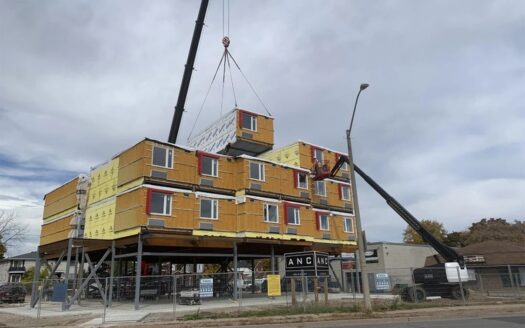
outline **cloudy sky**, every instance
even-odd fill
[[[230,1],[230,50],[276,120],[276,147],[301,139],[343,151],[346,147],[345,132],[359,83],[368,82],[371,86],[361,96],[353,133],[354,161],[418,217],[441,220],[449,231],[463,229],[483,217],[525,219],[525,37],[525,2],[517,0],[429,1],[407,0],[385,1],[345,0]],[[35,249],[40,231],[43,194],[147,136],[166,141],[198,9],[199,1],[80,1],[0,0],[0,209],[15,210],[20,221],[30,225],[26,243],[10,251],[10,255]],[[222,52],[222,1],[211,0],[178,142],[184,144],[196,117]],[[405,223],[358,177],[360,205],[368,240],[400,241]],[[197,125],[196,132],[221,115],[220,82],[213,87]],[[232,72],[240,107],[261,112],[265,111],[237,71]],[[231,88],[226,87],[223,111],[233,108]]]

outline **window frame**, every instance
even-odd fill
[[[246,130],[250,131],[257,132],[257,116],[259,115],[254,114],[244,111],[239,111],[239,114],[240,128]],[[244,127],[243,122],[244,124],[244,115],[249,116],[250,118],[250,127]]]
[[[330,217],[329,213],[317,212],[318,227],[320,231],[330,231],[330,227],[329,218]],[[323,228],[322,226],[322,222],[321,218],[323,217],[326,217],[326,222],[327,228]]]
[[[298,226],[301,225],[300,210],[300,205],[291,204],[285,203],[285,214],[286,224],[289,225],[294,225]],[[288,214],[288,210],[291,209],[293,209],[295,214],[296,212],[297,214],[298,215],[294,215],[294,221],[297,221],[297,223],[292,223]]]
[[[155,167],[158,167],[172,169],[174,166],[174,152],[173,148],[154,145],[152,149],[151,165]],[[155,148],[164,149],[166,153],[165,152],[165,157],[164,159],[166,163],[166,164],[170,164],[170,166],[166,165],[166,166],[159,165],[154,163],[154,158]]]
[[[347,233],[354,233],[354,219],[351,217],[343,217],[343,224],[344,232]],[[347,230],[347,221],[351,222],[350,223],[351,230]]]
[[[305,172],[300,171],[297,171],[295,172],[296,176],[296,187],[299,189],[308,190],[308,174]],[[304,175],[306,180],[305,183],[305,187],[301,187],[300,178],[301,175]]]
[[[340,189],[340,196],[341,200],[346,201],[350,201],[352,197],[351,196],[351,191],[350,186],[342,184],[341,183],[339,187]],[[345,198],[344,192],[345,188],[348,190],[348,198]]]
[[[311,152],[312,162],[316,162],[317,161],[319,163],[323,163],[324,161],[324,149],[318,147],[312,146],[311,147]],[[321,157],[320,159],[316,157],[316,153],[319,152],[320,152]]]
[[[263,214],[264,218],[263,218],[265,223],[279,223],[279,208],[277,204],[274,204],[267,203],[263,204]],[[276,211],[276,221],[273,221],[269,220],[268,216],[269,212],[268,207],[269,207],[271,206],[275,207]]]
[[[249,164],[249,179],[252,180],[257,181],[261,181],[265,182],[265,167],[264,163],[254,161],[250,161]],[[262,179],[260,179],[252,178],[252,164],[255,164],[259,166],[258,173],[261,178],[262,175]],[[261,168],[262,166],[262,170]]]
[[[172,203],[173,199],[172,194],[171,192],[167,192],[163,190],[148,189],[147,210],[147,214],[157,215],[164,216],[171,216],[172,214]],[[163,211],[162,213],[156,212],[153,211],[152,205],[152,201],[153,193],[160,194],[164,195],[163,204]],[[167,201],[166,196],[169,200],[169,212],[165,213]]]
[[[199,154],[199,171],[200,175],[205,176],[214,177],[218,177],[219,175],[219,160],[218,156],[215,156],[207,154]],[[204,170],[204,163],[202,162],[206,159],[210,159],[212,162],[211,166],[212,170],[211,174],[205,173]]]
[[[327,197],[327,191],[326,184],[324,180],[317,180],[316,182],[315,180],[314,191],[315,195],[323,197]],[[319,191],[318,184],[321,183],[323,184],[323,194],[320,194]]]
[[[199,207],[199,217],[200,219],[213,220],[218,220],[219,218],[219,201],[218,199],[210,198],[200,198]],[[211,217],[203,217],[202,214],[202,202],[204,201],[210,201],[212,202],[211,211]]]

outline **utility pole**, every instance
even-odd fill
[[[368,87],[368,84],[361,84],[360,88],[355,101],[354,108],[349,129],[346,132],[348,151],[348,156],[351,174],[351,182],[353,189],[353,201],[354,213],[356,224],[358,248],[359,266],[361,270],[361,277],[364,307],[364,312],[371,312],[372,310],[368,277],[366,267],[365,248],[362,228],[356,186],[356,181],[355,177],[353,155],[351,141],[351,131],[358,101],[360,93]]]

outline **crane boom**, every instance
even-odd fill
[[[412,228],[421,236],[423,240],[429,244],[448,262],[457,262],[461,268],[464,268],[464,258],[452,248],[442,243],[438,240],[425,228],[421,224],[417,219],[394,198],[389,194],[369,176],[354,163],[354,169],[376,192],[380,194],[389,206]],[[350,164],[347,156],[341,156],[330,172],[330,176],[335,176],[344,162]]]
[[[390,195],[369,176],[354,163],[354,169],[371,187],[383,197],[388,205],[406,221],[410,227],[414,229],[422,238],[425,241],[429,244],[448,262],[458,262],[462,269],[464,266],[464,260],[462,256],[457,253],[454,249],[442,243],[433,236],[428,230],[424,228],[416,218],[398,202],[395,198]]]
[[[177,101],[169,135],[168,142],[172,143],[176,143],[186,99],[193,70],[198,47],[206,13],[209,1],[210,0],[202,0],[201,3],[197,19],[195,23],[195,27],[191,42],[187,60],[184,71]]]

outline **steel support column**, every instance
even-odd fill
[[[234,299],[238,300],[238,261],[237,246],[237,242],[234,242],[233,245],[233,256],[234,276],[234,280],[233,295]]]
[[[34,273],[32,284],[31,302],[30,304],[33,309],[36,304],[38,292],[38,285],[40,277],[40,269],[41,267],[40,254],[38,250],[35,264]]]
[[[112,240],[111,253],[110,271],[109,288],[109,297],[108,304],[111,308],[112,305],[113,293],[113,282],[115,266],[115,254],[116,256],[115,249],[115,240]]]
[[[73,238],[69,238],[68,241],[66,263],[66,267],[64,281],[66,292],[66,294],[64,300],[62,304],[62,310],[64,311],[68,309],[67,305],[69,301],[69,298],[67,294],[69,281],[70,268],[72,251],[73,242]]]
[[[271,271],[273,275],[275,271],[275,256],[274,245],[271,245]]]
[[[138,238],[137,253],[136,271],[135,284],[135,289],[134,306],[135,310],[138,310],[140,306],[140,295],[141,273],[142,254],[143,250],[143,241],[142,234],[139,234]]]

